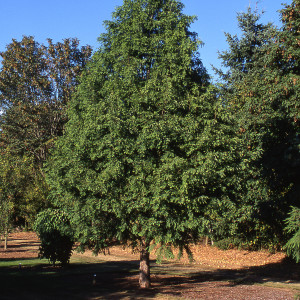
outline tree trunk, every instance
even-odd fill
[[[150,274],[150,267],[149,258],[150,254],[148,251],[147,246],[143,243],[141,252],[140,253],[140,266],[139,283],[140,287],[146,289],[151,287]]]
[[[205,241],[205,246],[208,246],[209,240],[208,236],[206,236]]]
[[[8,236],[8,229],[6,229],[4,239],[4,250],[7,250]]]

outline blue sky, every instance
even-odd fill
[[[32,35],[39,43],[46,43],[46,38],[52,38],[54,42],[60,41],[65,38],[77,37],[80,41],[82,45],[90,44],[95,50],[98,46],[97,38],[104,30],[103,21],[111,18],[111,14],[114,10],[116,6],[122,5],[123,0],[39,0],[0,0],[0,51],[5,51],[6,45],[10,43],[13,38],[21,40],[23,35]],[[266,23],[271,22],[280,27],[279,13],[277,11],[283,8],[282,2],[290,4],[292,0],[262,0],[258,2],[253,0],[183,0],[185,7],[184,12],[189,15],[195,15],[199,18],[192,26],[192,30],[198,33],[199,37],[205,44],[200,50],[201,57],[204,64],[211,74],[210,64],[219,67],[218,52],[227,48],[224,32],[228,32],[232,34],[238,34],[236,13],[246,11],[250,4],[252,8],[257,7],[261,11],[265,11],[262,21]]]

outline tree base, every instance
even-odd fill
[[[151,287],[150,274],[150,267],[149,258],[150,254],[147,249],[146,250],[144,246],[140,253],[140,267],[139,282],[140,288],[147,289]]]

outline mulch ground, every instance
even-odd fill
[[[173,272],[170,276],[167,272],[159,272],[160,265],[154,265],[157,272],[152,275],[152,288],[148,291],[139,290],[137,285],[138,279],[136,274],[123,278],[124,288],[133,287],[128,295],[116,295],[115,297],[110,294],[95,295],[88,299],[151,299],[155,294],[156,299],[223,299],[250,300],[293,299],[297,291],[289,288],[289,284],[296,286],[299,294],[300,286],[300,264],[296,264],[288,260],[283,253],[271,254],[265,251],[256,252],[233,250],[224,251],[210,246],[193,246],[195,262],[189,263],[186,257],[179,262],[175,260],[161,266],[166,271],[169,267]],[[0,250],[0,260],[34,258],[38,257],[39,240],[34,232],[17,232],[10,234],[8,242],[8,248],[5,252],[1,244]],[[120,247],[111,247],[109,256],[101,254],[93,259],[104,261],[138,261],[138,254],[132,253],[130,249],[124,249]],[[108,288],[116,282],[108,276],[115,276],[107,274],[98,280],[106,282]],[[92,256],[89,251],[83,254],[74,253],[73,257]],[[176,267],[180,275],[176,275]]]

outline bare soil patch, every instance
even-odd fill
[[[180,262],[175,260],[159,265],[152,261],[152,288],[146,291],[140,290],[138,286],[138,275],[136,271],[138,267],[138,253],[132,253],[131,249],[125,249],[118,246],[110,248],[110,255],[99,254],[96,258],[89,250],[83,254],[74,253],[72,257],[72,264],[76,265],[76,261],[86,260],[95,263],[99,263],[111,271],[97,273],[97,284],[87,291],[82,289],[81,293],[75,292],[74,298],[66,294],[61,298],[56,295],[56,299],[184,299],[235,299],[239,300],[278,299],[294,299],[295,294],[300,294],[300,264],[296,264],[288,260],[283,253],[270,254],[264,251],[256,252],[233,250],[222,251],[214,247],[198,245],[193,247],[195,261],[191,264],[185,256]],[[39,241],[35,233],[18,232],[10,235],[7,250],[0,249],[0,268],[1,261],[33,258],[38,258]],[[82,278],[80,274],[68,275],[67,281],[76,282],[90,286],[90,279]],[[41,298],[33,297],[31,292],[28,297],[34,299],[53,299],[45,296]]]
[[[3,250],[3,245],[1,245],[0,252],[0,261],[4,259],[20,259],[37,258],[38,256],[38,251],[40,243],[37,236],[34,232],[18,232],[14,233],[11,233],[8,238],[8,246],[7,250]]]

